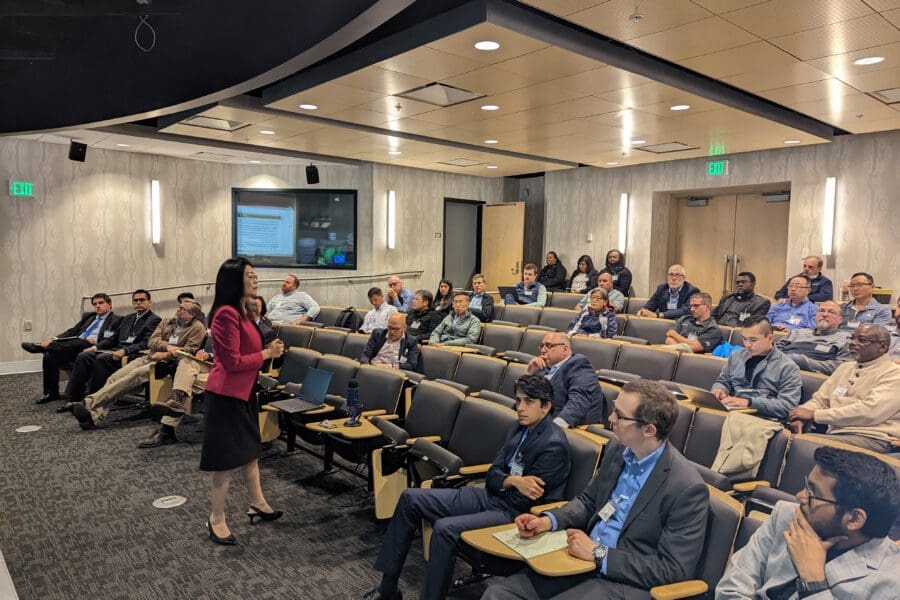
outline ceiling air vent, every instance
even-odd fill
[[[635,146],[635,149],[658,154],[684,151],[687,150],[696,150],[697,148],[678,142],[671,142],[665,143],[651,145]]]
[[[871,95],[882,102],[890,104],[900,102],[900,87],[896,88],[886,89],[872,92]]]
[[[445,161],[439,161],[438,164],[442,164],[461,167],[469,167],[479,165],[484,163],[471,159],[461,158],[454,159]]]
[[[445,107],[451,106],[479,98],[484,97],[484,94],[474,92],[439,83],[432,83],[421,87],[416,88],[397,94],[400,97]]]
[[[229,132],[234,131],[249,125],[248,123],[244,123],[206,116],[198,115],[187,118],[181,121],[182,124]]]
[[[227,155],[210,152],[203,151],[197,152],[192,156],[199,159],[220,162],[231,162],[235,158],[231,155]]]

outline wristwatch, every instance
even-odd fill
[[[802,598],[830,589],[827,581],[807,581],[798,577],[796,580],[796,587],[799,597]]]
[[[595,564],[598,569],[602,567],[602,563],[608,552],[607,546],[601,544],[597,544],[592,551],[593,556]]]

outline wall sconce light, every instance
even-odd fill
[[[158,246],[161,242],[161,211],[160,184],[158,180],[151,180],[151,241],[154,246]]]
[[[627,193],[622,193],[620,196],[619,217],[618,240],[618,248],[622,253],[626,253],[627,233],[628,215],[629,197]]]
[[[826,180],[823,210],[822,237],[822,251],[823,255],[828,256],[832,255],[833,247],[834,221],[836,206],[836,177],[827,177]]]
[[[396,219],[396,193],[393,189],[387,192],[387,249],[395,249]]]

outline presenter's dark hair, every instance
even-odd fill
[[[525,374],[516,379],[515,385],[515,393],[518,395],[523,395],[534,400],[539,400],[542,406],[553,401],[553,391],[551,383],[545,377],[531,374]]]
[[[244,312],[242,301],[244,294],[244,271],[247,266],[253,267],[252,263],[242,257],[227,259],[219,268],[216,279],[214,301],[209,317],[209,323],[212,324],[215,313],[221,306],[230,306],[234,308],[240,313]]]
[[[144,289],[135,289],[132,294],[132,299],[135,295],[142,294],[146,295],[147,299],[150,300],[152,299],[150,292]]]

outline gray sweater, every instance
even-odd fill
[[[799,405],[801,399],[802,383],[799,367],[787,356],[775,346],[756,367],[749,382],[746,376],[746,363],[751,353],[745,348],[731,354],[711,389],[719,388],[730,395],[750,400],[750,407],[758,410],[759,417],[783,420],[791,409]]]
[[[831,375],[840,363],[847,361],[851,359],[848,348],[849,342],[848,333],[836,329],[829,333],[818,333],[813,329],[792,330],[790,334],[777,342],[776,346],[790,358],[803,370],[820,373],[826,375]]]

